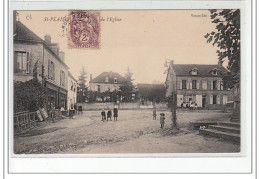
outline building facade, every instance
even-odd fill
[[[68,71],[69,67],[65,64],[64,60],[64,52],[59,51],[59,47],[57,43],[51,43],[51,37],[48,35],[45,36],[45,40],[42,39],[34,33],[22,23],[18,21],[15,21],[14,32],[14,43],[13,48],[14,54],[14,68],[13,75],[14,81],[27,81],[33,79],[33,70],[36,69],[37,71],[37,77],[39,81],[43,84],[46,89],[46,95],[45,108],[50,109],[51,103],[58,109],[62,107],[66,108],[67,104],[68,80]]]
[[[90,77],[89,87],[90,91],[97,92],[101,92],[101,93],[109,91],[111,92],[114,91],[119,91],[120,87],[124,81],[126,79],[119,74],[119,73],[114,72],[110,71],[112,72],[104,72],[99,75],[93,79]]]
[[[71,106],[72,104],[73,106],[77,103],[77,81],[72,75],[69,71],[68,74],[68,93],[67,108],[68,110]]]
[[[221,75],[228,71],[220,64],[214,65],[210,65],[188,64],[175,64],[171,61],[168,71],[166,82],[166,96],[171,97],[174,91],[177,95],[177,107],[184,107],[188,104],[192,103],[196,103],[198,107],[208,109],[223,109],[227,103],[229,101],[233,100],[232,93],[229,89],[224,89],[222,80]]]

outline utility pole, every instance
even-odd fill
[[[177,130],[177,116],[176,112],[177,104],[177,82],[176,75],[174,75],[174,74],[170,72],[171,76],[172,79],[171,79],[173,87],[172,85],[172,94],[170,100],[171,107],[172,117],[172,128],[176,128]],[[173,70],[172,67],[174,65],[174,61],[172,61],[174,60],[170,61],[170,66],[169,70]]]

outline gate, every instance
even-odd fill
[[[25,130],[35,127],[36,125],[37,120],[37,116],[36,112],[23,111],[23,112],[16,113],[14,116],[14,134],[17,134],[23,132]]]

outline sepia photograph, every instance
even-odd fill
[[[13,99],[12,130],[13,154],[18,155],[37,154],[144,154],[173,153],[241,153],[240,99],[241,69],[240,9],[219,9],[123,10],[69,10],[13,10],[13,32],[13,58],[12,63]]]

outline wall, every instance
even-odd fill
[[[110,90],[110,91],[119,90],[121,84],[115,83],[116,84],[102,83],[90,83],[90,90],[93,91],[97,91],[98,85],[100,85],[100,92],[104,92],[108,91],[108,87]]]
[[[55,58],[53,54],[46,49],[41,43],[36,43],[18,42],[20,43],[15,42],[14,45],[14,51],[18,51],[27,52],[29,53],[30,65],[30,67],[29,74],[25,74],[17,73],[14,74],[14,80],[25,81],[25,79],[32,79],[33,69],[36,62],[38,61],[38,66],[37,70],[38,74],[38,77],[41,81],[42,68],[43,63],[44,65],[44,72],[45,76],[48,76],[48,61],[49,59],[54,62],[55,66],[55,84],[67,90],[68,83],[67,85],[68,69],[62,63]],[[60,72],[61,68],[65,73],[65,86],[61,86],[60,83]]]
[[[231,101],[233,97],[232,96],[232,91],[228,90],[222,90],[224,89],[220,86],[221,78],[219,77],[202,77],[194,76],[196,77],[190,76],[192,77],[177,77],[177,95],[194,95],[192,96],[201,95],[206,95],[206,108],[209,109],[222,109],[226,106],[223,106],[223,97],[225,94],[228,98],[227,102],[228,101]],[[181,81],[182,80],[196,80],[200,81],[198,87],[200,88],[196,89],[180,89]],[[213,96],[214,95],[218,95],[219,97],[219,103],[217,104],[211,104],[210,101],[211,96]],[[211,86],[211,81],[213,81],[214,80],[219,81],[219,83],[218,90],[213,90]],[[206,80],[207,82],[207,90],[202,89],[202,80]],[[181,103],[181,102],[177,102],[178,106],[179,108]]]
[[[44,60],[45,72],[45,76],[49,77],[48,76],[48,60],[50,60],[54,63],[55,67],[55,81],[54,81],[56,85],[61,87],[62,88],[67,90],[68,88],[68,71],[67,67],[60,62],[50,51],[45,48],[44,49]],[[65,86],[61,86],[60,83],[60,72],[62,69],[65,73]]]
[[[41,79],[42,69],[41,67],[43,63],[43,59],[42,46],[41,44],[33,43],[28,43],[22,42],[24,43],[19,43],[15,42],[13,48],[14,48],[14,52],[16,51],[27,52],[29,53],[30,65],[29,70],[29,74],[15,73],[14,74],[14,80],[17,81],[26,81],[32,79],[33,74],[33,70],[34,66],[38,59],[38,66],[37,70],[39,77],[40,81]]]
[[[78,105],[82,105],[83,106],[83,110],[96,110],[109,109],[107,108],[113,109],[114,107],[114,103],[78,103]],[[141,105],[140,107],[140,103],[135,103],[137,102],[130,103],[130,102],[128,103],[120,103],[119,108],[120,110],[129,109],[152,109],[152,105],[148,106],[149,105]],[[167,107],[166,103],[156,103],[156,108],[159,109],[166,109]]]

